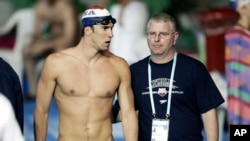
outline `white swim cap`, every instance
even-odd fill
[[[90,26],[98,24],[101,24],[106,25],[110,23],[110,22],[114,24],[116,23],[116,20],[113,18],[108,10],[101,6],[95,5],[96,6],[92,6],[86,10],[84,12],[82,15],[81,22],[83,27]]]

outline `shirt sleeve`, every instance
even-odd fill
[[[207,70],[206,67],[201,65],[197,70],[197,74],[195,80],[195,84],[197,103],[198,101],[199,109],[200,113],[204,113],[212,109],[217,107],[224,102],[224,100],[220,92],[214,82],[211,76]]]
[[[0,94],[0,107],[2,114],[2,115],[0,119],[1,120],[0,125],[0,140],[3,141],[24,141],[24,138],[21,131],[14,114],[14,112],[10,103],[7,98],[6,98]]]

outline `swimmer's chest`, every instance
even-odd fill
[[[58,83],[61,89],[65,94],[75,96],[91,96],[106,97],[113,96],[119,85],[119,79],[118,75],[117,75],[111,71],[104,71],[90,70],[92,71],[73,72],[70,74],[66,74],[58,79]]]

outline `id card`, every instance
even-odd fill
[[[151,141],[168,141],[169,124],[169,119],[153,119],[152,124],[152,130],[151,137]]]

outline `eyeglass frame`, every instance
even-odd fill
[[[157,38],[160,37],[158,38],[163,39],[169,37],[169,36],[174,34],[178,32],[175,31],[171,33],[163,32],[161,32],[157,34],[154,32],[149,32],[147,33],[147,37],[151,39],[155,39],[157,36]]]

